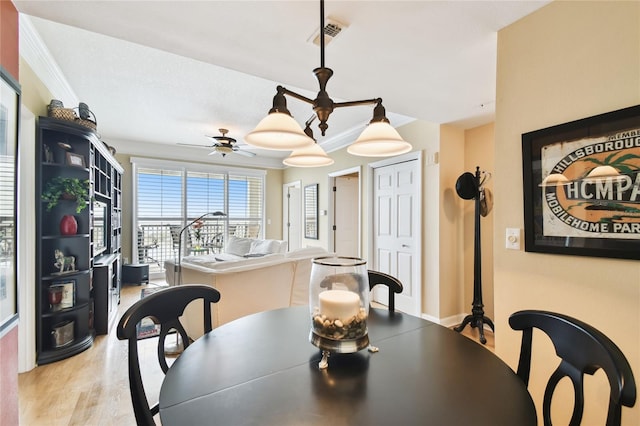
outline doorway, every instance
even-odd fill
[[[297,181],[283,185],[283,240],[287,241],[288,252],[301,247],[302,235],[302,225],[301,181]]]
[[[372,230],[372,268],[396,277],[403,283],[404,291],[395,297],[396,309],[415,316],[421,316],[421,204],[421,153],[416,152],[371,164],[372,200],[371,218]],[[374,300],[388,304],[388,293],[380,289],[375,289],[373,295]]]
[[[329,250],[341,256],[361,257],[361,216],[360,167],[349,169],[329,174],[329,188],[331,188],[329,199]]]

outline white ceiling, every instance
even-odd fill
[[[320,65],[320,49],[308,40],[319,27],[319,2],[315,0],[281,1],[23,1],[13,0],[20,13],[26,14],[56,63],[72,91],[53,93],[70,108],[79,100],[87,103],[97,118],[101,138],[122,152],[145,156],[161,151],[180,159],[280,167],[286,152],[262,151],[253,159],[237,155],[207,157],[208,150],[181,146],[176,143],[210,144],[205,135],[219,135],[217,128],[227,128],[238,143],[268,113],[278,83],[313,99],[319,87],[312,70]],[[326,47],[325,65],[335,71],[326,89],[334,101],[382,98],[392,125],[398,126],[415,118],[434,123],[449,123],[466,129],[493,121],[496,71],[497,31],[549,2],[540,1],[327,1],[324,14],[349,26]],[[353,140],[371,118],[372,107],[338,108],[330,117],[326,138],[314,129],[317,140],[328,152]],[[313,114],[310,105],[288,97],[289,109],[300,124]]]

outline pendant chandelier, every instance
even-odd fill
[[[383,157],[397,155],[409,152],[412,148],[389,123],[381,98],[342,102],[334,102],[329,96],[326,90],[327,82],[334,73],[331,69],[325,67],[324,0],[320,0],[320,36],[321,66],[314,70],[320,89],[315,100],[310,99],[281,86],[277,86],[277,92],[273,99],[273,105],[268,114],[245,138],[246,143],[258,148],[276,150],[293,151],[290,157],[283,162],[287,165],[305,167],[311,167],[332,164],[334,160],[327,164],[327,156],[310,134],[309,121],[307,123],[308,132],[303,131],[299,124],[293,119],[287,108],[285,94],[311,105],[319,121],[319,127],[323,137],[328,129],[327,119],[336,108],[366,105],[374,105],[373,118],[358,138],[347,150],[351,154],[360,156]]]
[[[310,125],[317,116],[313,115],[306,121],[305,126],[304,133],[314,141],[314,143],[292,151],[292,153],[283,162],[285,165],[295,167],[314,167],[327,166],[333,164],[334,160],[330,158],[322,148],[317,143],[314,138]]]

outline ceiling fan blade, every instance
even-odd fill
[[[235,147],[248,151],[260,149],[260,148],[255,147],[247,144],[235,144]]]
[[[177,145],[189,146],[196,147],[211,149],[211,148],[216,145],[207,145],[195,144],[181,143],[177,143]]]
[[[234,150],[234,153],[248,157],[252,157],[256,156],[256,153],[251,152],[242,150]]]
[[[209,155],[209,156],[218,154],[218,151],[216,150],[211,151],[208,155]]]

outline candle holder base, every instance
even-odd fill
[[[322,353],[322,358],[318,365],[318,368],[322,370],[327,368],[328,366],[328,359],[330,355],[330,352],[325,350],[323,350]]]
[[[341,339],[339,340],[326,338],[317,334],[312,330],[309,338],[311,343],[322,350],[337,353],[354,353],[368,347],[370,342],[367,334],[366,333],[362,336],[354,339]]]

